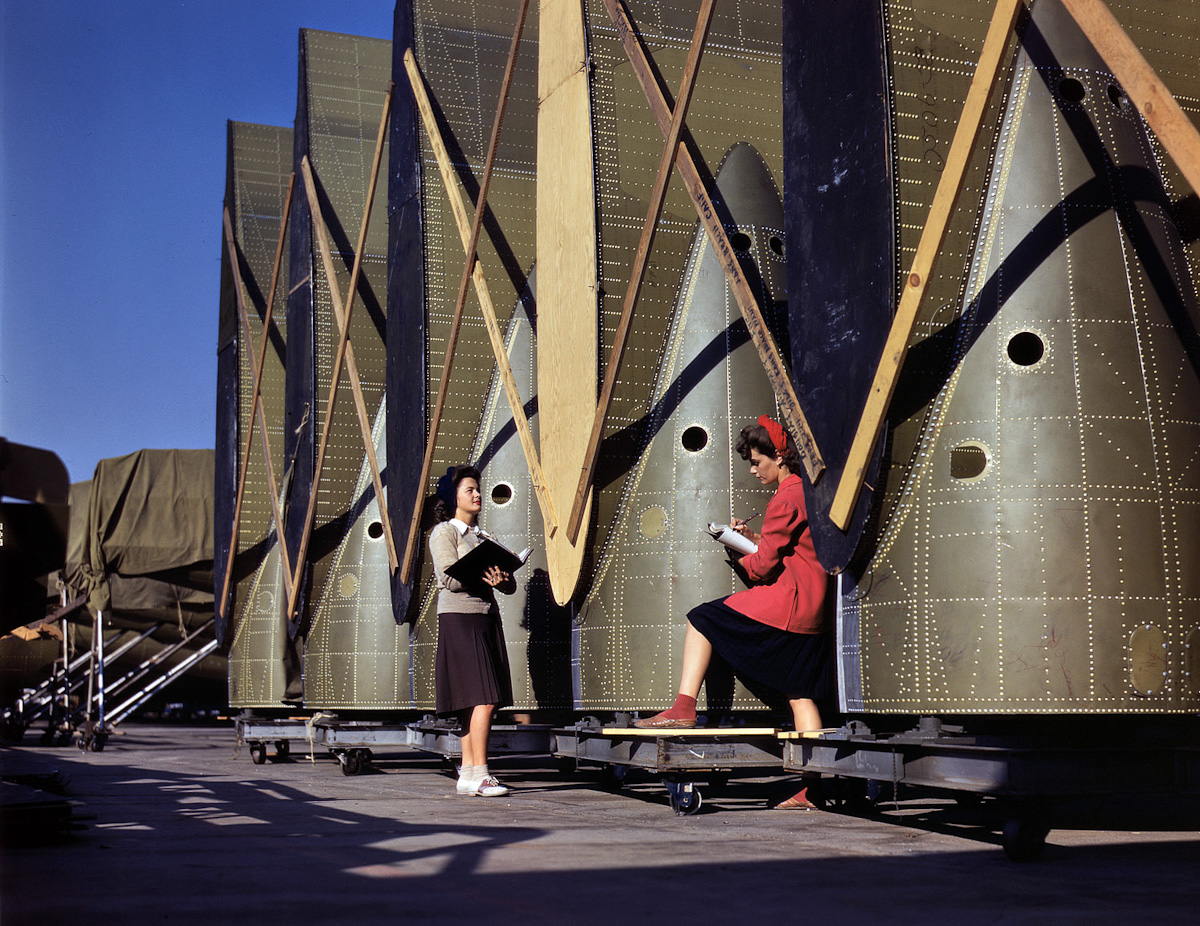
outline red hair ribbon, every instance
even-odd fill
[[[787,436],[781,424],[773,419],[766,415],[761,415],[758,419],[758,424],[766,430],[777,453],[783,454],[787,447]]]

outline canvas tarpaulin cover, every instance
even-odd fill
[[[142,450],[128,455],[99,461],[92,482],[72,485],[71,525],[68,544],[67,581],[74,594],[86,593],[92,610],[145,611],[212,606],[212,586],[214,453],[210,450]]]

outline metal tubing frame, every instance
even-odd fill
[[[110,714],[111,724],[118,724],[147,700],[161,689],[167,686],[179,676],[212,653],[217,647],[218,643],[214,638],[187,658],[172,668],[114,709]]]
[[[160,650],[146,659],[136,667],[114,682],[106,689],[107,693],[115,697],[119,693],[146,676],[153,668],[195,639],[215,623],[215,619],[210,619],[178,641],[166,645]]]
[[[37,720],[54,707],[56,695],[63,694],[64,717],[69,716],[70,712],[69,701],[70,693],[84,684],[90,677],[90,669],[72,683],[69,681],[69,672],[65,674],[69,685],[63,690],[57,683],[61,676],[57,673],[34,693],[23,700],[36,705],[36,710],[27,715],[30,722]],[[134,646],[146,639],[163,626],[163,621],[131,639],[127,641],[105,657],[107,662],[113,662]],[[69,670],[78,669],[91,659],[91,649],[88,653],[82,654],[70,663]],[[109,647],[130,630],[119,630],[111,636],[104,646]]]
[[[94,632],[93,641],[97,654],[97,659],[94,665],[96,674],[96,718],[95,731],[100,732],[105,732],[105,713],[104,662],[105,642],[103,638],[103,612],[98,609],[96,613],[96,622]],[[89,709],[89,720],[91,718]]]

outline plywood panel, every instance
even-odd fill
[[[545,0],[540,5],[537,154],[538,375],[541,456],[547,484],[557,509],[568,512],[583,464],[596,397],[597,343],[597,255],[591,119],[582,6],[578,0]],[[556,602],[569,601],[579,579],[590,518],[590,502],[574,544],[563,530],[545,532],[551,585]]]

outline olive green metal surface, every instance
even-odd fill
[[[388,561],[362,435],[347,373],[343,371],[326,454],[309,557],[308,627],[304,659],[304,704],[313,708],[399,709],[411,704],[407,628],[395,624],[390,601]],[[337,279],[328,279],[314,239],[313,268],[316,385],[313,400],[317,435],[323,426],[339,335],[330,289],[336,285],[346,308],[349,283],[385,96],[391,75],[391,43],[383,40],[307,30],[302,33],[305,51],[301,91],[307,94],[308,135],[306,148],[321,196]],[[384,466],[383,417],[387,354],[385,341],[387,225],[386,171],[380,171],[365,243],[359,286],[351,316],[350,333],[379,465]],[[381,162],[388,163],[386,145]]]
[[[954,713],[1195,712],[1200,694],[1186,670],[1186,640],[1200,618],[1195,552],[1200,544],[1200,378],[1196,294],[1154,145],[1123,91],[1057,0],[1038,0],[1022,33],[961,305],[932,336],[948,367],[926,408],[907,422],[913,445],[893,448],[892,493],[872,556],[842,604],[842,695],[851,710]]]
[[[235,562],[236,583],[231,598],[233,622],[229,652],[229,706],[239,708],[279,706],[285,698],[299,695],[299,663],[296,646],[289,640],[284,620],[283,580],[259,425],[256,419],[238,528],[238,553]],[[233,122],[229,124],[232,185],[231,220],[242,263],[243,292],[253,343],[244,343],[243,328],[238,327],[238,457],[240,462],[251,418],[255,364],[259,351],[292,160],[292,129]],[[277,480],[283,471],[284,343],[286,335],[285,284],[277,286],[260,383],[260,396]]]
[[[724,597],[744,587],[726,560],[726,549],[707,534],[706,524],[763,512],[772,492],[755,479],[732,445],[739,430],[765,413],[776,414],[772,390],[727,284],[718,259],[703,229],[698,231],[655,390],[646,446],[625,489],[614,524],[604,541],[597,578],[581,612],[577,638],[579,677],[578,706],[583,709],[648,709],[668,706],[676,695],[686,612],[703,601]],[[717,175],[717,189],[733,220],[730,239],[745,264],[755,266],[763,281],[759,296],[769,323],[787,319],[782,201],[761,158],[750,144],[737,144],[727,156]],[[706,691],[708,705],[730,706],[732,693],[710,678]],[[762,706],[740,687],[731,703],[738,707]]]

